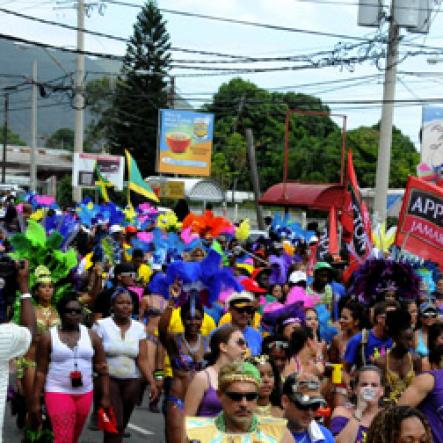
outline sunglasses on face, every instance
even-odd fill
[[[257,399],[258,397],[258,393],[256,392],[240,392],[226,391],[224,394],[230,399],[233,401],[238,402],[243,401],[241,400],[245,399],[249,402],[251,402]]]
[[[277,340],[277,341],[272,342],[269,344],[269,348],[279,348],[286,349],[289,347],[289,343],[284,341]]]
[[[68,308],[64,310],[65,315],[66,314],[75,315],[80,315],[82,312],[81,308]]]
[[[303,388],[301,389],[316,390],[320,389],[320,384],[318,381],[314,380],[301,380],[303,381],[298,381],[296,384],[296,388],[298,389]]]
[[[236,308],[238,307],[234,308],[239,314],[247,313],[248,314],[253,314],[254,312],[254,308],[250,307]]]
[[[245,347],[247,344],[247,343],[243,338],[239,338],[236,342],[237,345],[241,347]]]
[[[304,404],[301,404],[300,402],[293,400],[292,401],[297,408],[303,411],[307,411],[310,410],[316,412],[322,405],[320,402]]]
[[[124,272],[119,274],[122,277],[129,277],[135,279],[136,277],[136,273],[134,272]]]
[[[432,318],[431,319],[439,317],[438,316],[438,314],[434,312],[426,312],[422,314],[422,317],[428,319]]]

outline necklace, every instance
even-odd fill
[[[190,354],[194,355],[198,352],[200,351],[201,345],[201,336],[199,333],[198,336],[197,343],[193,346],[190,345],[188,341],[187,341],[184,332],[182,335],[183,344],[184,343]]]
[[[256,414],[262,416],[271,416],[272,414],[272,404],[270,403],[268,404],[263,406],[257,405],[256,410]]]
[[[38,306],[39,312],[46,321],[48,321],[51,317],[53,312],[52,310],[52,306],[46,307],[43,306],[39,304]]]

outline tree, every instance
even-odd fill
[[[249,166],[247,162],[244,137],[245,129],[249,127],[253,130],[257,153],[256,157],[262,190],[282,180],[284,143],[285,139],[285,117],[288,109],[308,110],[329,112],[329,108],[323,104],[319,98],[299,93],[279,93],[266,91],[247,81],[237,78],[222,85],[214,96],[212,102],[203,109],[215,113],[214,151],[212,166],[212,174],[217,180],[221,178],[225,186],[232,188],[234,184],[234,177],[238,175],[238,189],[250,190],[249,175]],[[305,116],[294,114],[290,117],[288,172],[289,179],[307,182],[339,182],[341,161],[341,130],[329,116]],[[374,187],[379,133],[378,124],[371,127],[362,127],[347,132],[347,146],[353,150],[355,167],[360,185],[366,187]],[[393,132],[390,187],[404,187],[408,176],[415,173],[415,168],[419,160],[419,155],[410,139],[394,127]]]
[[[348,132],[347,137],[348,147],[353,150],[353,156],[354,164],[359,182],[361,187],[375,187],[376,168],[379,139],[379,123],[370,127],[363,126]],[[416,167],[419,162],[420,155],[416,150],[412,141],[394,126],[393,129],[389,187],[394,188],[403,188],[406,184],[407,177],[416,173]]]
[[[214,149],[216,154],[223,153],[227,161],[228,172],[224,171],[225,177],[234,177],[238,175],[238,188],[247,190],[251,188],[249,178],[249,166],[246,152],[245,129],[249,127],[253,130],[257,153],[256,157],[262,189],[282,180],[283,152],[285,129],[285,117],[288,109],[293,108],[328,112],[328,108],[317,98],[302,94],[288,93],[271,93],[258,87],[251,82],[236,78],[222,85],[214,96],[212,103],[203,108],[215,114]],[[329,117],[307,117],[293,115],[291,120],[289,168],[290,178],[314,178],[309,176],[311,172],[324,181],[324,173],[316,172],[318,156],[322,147],[320,142],[339,129]],[[219,175],[220,154],[213,166],[213,176]],[[314,153],[314,145],[318,145]]]
[[[53,133],[46,141],[46,147],[51,148],[63,149],[73,151],[74,145],[74,131],[69,128],[60,128]]]
[[[124,148],[128,149],[137,162],[143,175],[153,174],[155,168],[157,133],[158,113],[160,108],[166,107],[167,102],[166,79],[170,62],[170,37],[166,29],[166,23],[153,0],[149,0],[138,15],[134,28],[134,32],[128,44],[120,76],[117,81],[115,95],[111,113],[112,121],[107,126],[108,139],[112,153],[121,154]]]
[[[90,121],[86,129],[85,146],[85,150],[100,150],[107,139],[107,131],[113,124],[112,109],[113,95],[115,90],[111,77],[104,77],[92,80],[86,84],[86,100],[90,117]]]
[[[7,133],[7,144],[21,146],[26,146],[27,144],[26,142],[21,139],[19,135],[15,133],[8,128]],[[3,125],[0,129],[1,144],[2,142],[3,144],[3,139],[4,127]]]
[[[56,194],[56,200],[60,207],[69,207],[72,203],[72,179],[71,175],[65,175],[57,181]]]

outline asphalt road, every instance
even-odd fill
[[[165,442],[164,435],[164,429],[163,414],[152,414],[148,409],[146,400],[147,394],[145,394],[145,400],[141,407],[137,407],[132,416],[127,430],[132,435],[123,441],[130,443],[141,443],[152,442],[161,443]],[[17,443],[21,442],[22,436],[22,432],[16,427],[15,418],[11,415],[9,405],[6,409],[3,434],[3,441],[6,443]],[[90,431],[86,425],[82,435],[80,439],[80,443],[97,443],[102,441],[102,433],[99,431]]]

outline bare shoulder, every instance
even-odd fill
[[[337,417],[342,417],[349,418],[352,416],[353,410],[352,408],[344,406],[337,406],[334,410],[332,416],[332,418]]]
[[[435,380],[434,375],[428,372],[420,374],[419,375],[415,377],[411,384],[414,384],[417,388],[422,390],[423,391],[429,392],[433,389],[435,384]]]
[[[194,387],[198,387],[200,389],[205,390],[207,387],[208,381],[207,383],[208,377],[208,373],[207,375],[206,370],[204,370],[196,373],[191,383]]]
[[[94,330],[90,329],[88,329],[88,332],[91,340],[94,345],[98,343],[101,343],[101,340],[98,335]]]

